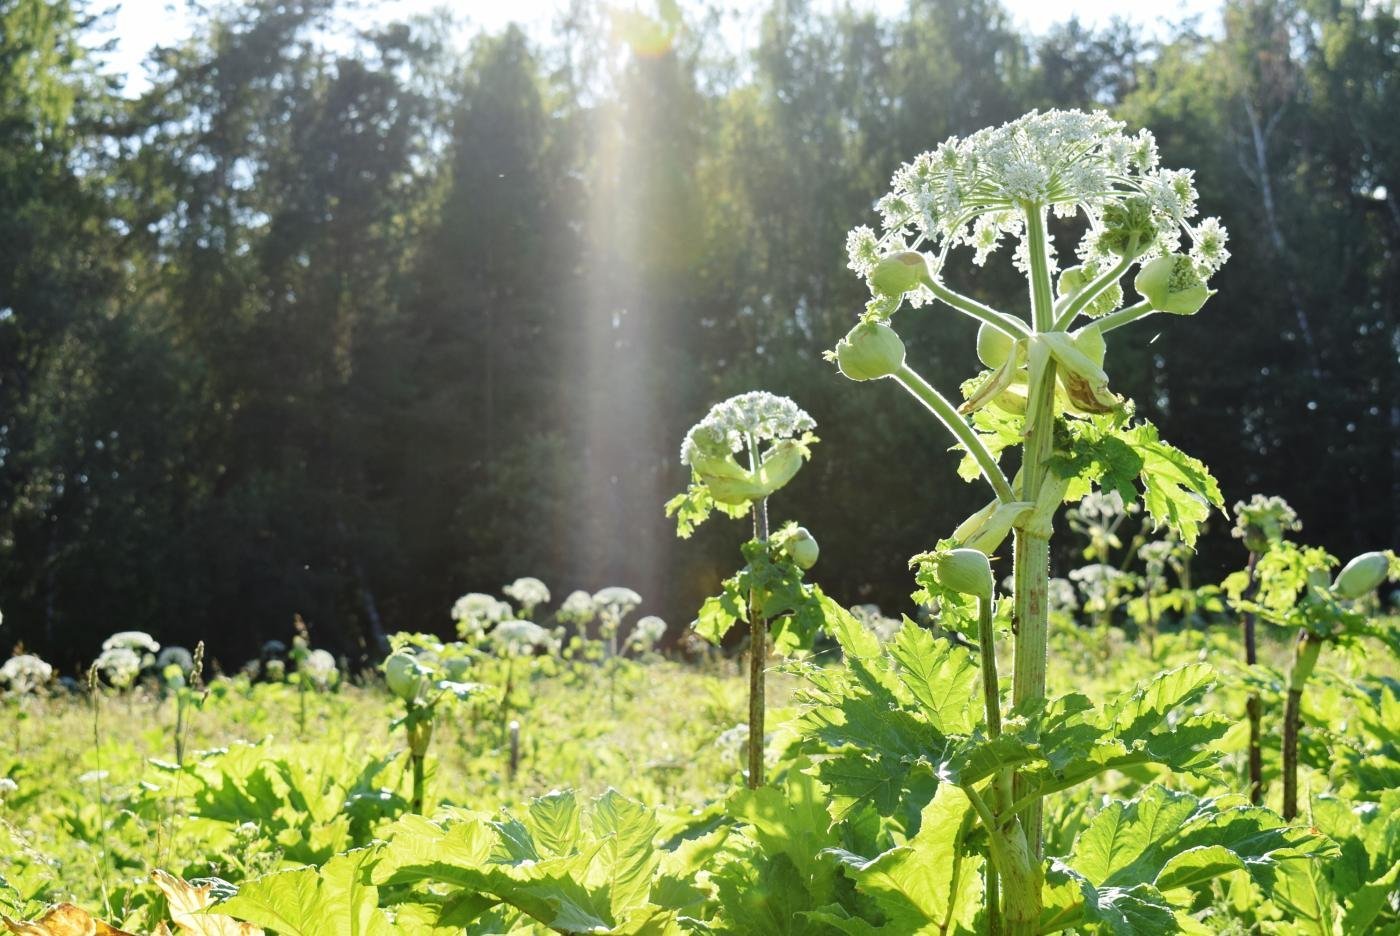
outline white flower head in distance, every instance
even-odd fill
[[[15,695],[24,695],[34,692],[49,682],[53,675],[53,667],[34,654],[21,654],[10,658],[0,665],[0,682],[7,686]]]

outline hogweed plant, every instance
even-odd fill
[[[1190,547],[1212,507],[1223,507],[1217,484],[1204,465],[1161,440],[1152,423],[1135,418],[1133,404],[1111,390],[1106,366],[1109,334],[1151,315],[1194,315],[1212,294],[1207,281],[1228,258],[1225,229],[1213,218],[1198,220],[1192,171],[1163,169],[1151,133],[1131,134],[1105,114],[1051,110],[946,142],[897,170],[892,191],[877,202],[883,229],[856,228],[847,240],[851,268],[867,280],[872,296],[858,322],[828,355],[851,380],[893,379],[949,430],[964,456],[959,473],[988,484],[994,498],[930,551],[914,558],[924,598],[937,603],[944,628],[976,630],[985,706],[982,727],[954,743],[967,726],[939,730],[944,755],[932,755],[940,791],[933,804],[952,830],[980,821],[989,865],[982,890],[986,930],[1020,936],[1135,916],[1154,933],[1175,931],[1169,891],[1227,871],[1173,853],[1165,841],[1130,869],[1086,842],[1081,853],[1042,863],[1042,797],[1084,783],[1117,764],[1153,762],[1173,770],[1202,771],[1210,759],[1199,749],[1222,735],[1229,723],[1213,715],[1173,716],[1169,734],[1157,735],[1171,710],[1199,699],[1212,677],[1203,664],[1174,670],[1101,709],[1079,695],[1049,697],[1046,682],[1050,542],[1057,508],[1097,492],[1144,506],[1153,526],[1169,528]],[[963,384],[957,405],[913,369],[893,321],[903,306],[919,309],[936,302],[980,322],[975,351],[986,369]],[[1024,315],[990,307],[952,285],[954,249],[967,246],[979,267],[1009,239],[1013,264],[1026,278],[1029,303]],[[1001,712],[993,599],[980,570],[1013,538],[1011,614],[1003,617],[1013,637],[1010,710]],[[1146,820],[1146,812],[1187,802],[1160,787],[1148,787],[1138,800],[1117,807],[1119,822]],[[921,682],[931,674],[912,648],[924,641],[912,631],[894,642],[895,659],[919,665]],[[1063,269],[1050,226],[1052,219],[1082,235]],[[1250,846],[1222,827],[1209,837],[1242,868]],[[1004,452],[1020,448],[1020,470],[1009,478],[999,463]],[[1228,804],[1202,801],[1188,808],[1203,817]],[[1133,272],[1138,301],[1125,302],[1123,279]],[[1249,817],[1258,828],[1275,827],[1259,809]]]
[[[397,633],[391,639],[394,650],[382,665],[386,684],[391,693],[403,703],[403,713],[391,723],[391,729],[403,727],[408,743],[409,762],[412,774],[411,810],[417,814],[423,814],[426,802],[426,755],[431,743],[438,707],[446,700],[466,701],[480,687],[460,680],[466,669],[466,659],[430,637]]]
[[[1229,576],[1223,585],[1240,614],[1262,619],[1293,633],[1290,667],[1287,678],[1281,742],[1282,812],[1285,819],[1293,819],[1299,813],[1298,756],[1304,691],[1327,645],[1347,646],[1364,637],[1373,637],[1394,645],[1394,632],[1364,611],[1365,603],[1385,581],[1400,580],[1400,559],[1391,551],[1372,551],[1355,557],[1333,576],[1337,560],[1322,549],[1295,544],[1280,533],[1277,538],[1255,544],[1262,548],[1245,572]],[[1295,518],[1290,528],[1298,529]]]
[[[1287,533],[1299,531],[1302,525],[1292,507],[1281,497],[1254,494],[1248,502],[1238,501],[1233,508],[1236,521],[1230,535],[1242,541],[1248,551],[1248,559],[1243,581],[1236,583],[1235,599],[1249,598],[1257,588],[1256,570],[1260,557],[1283,540]],[[1262,703],[1258,691],[1252,687],[1246,697],[1246,712],[1249,728],[1247,760],[1249,797],[1252,803],[1258,804],[1263,801],[1263,759],[1261,741]],[[1252,674],[1258,662],[1255,614],[1245,605],[1240,614],[1241,635],[1247,673]]]
[[[772,534],[769,523],[768,498],[787,484],[810,457],[815,420],[790,399],[757,390],[718,403],[684,437],[680,461],[691,469],[688,489],[665,504],[666,516],[676,518],[678,536],[685,538],[716,509],[734,518],[751,517],[753,538],[741,548],[746,561],[744,569],[724,582],[722,595],[706,599],[693,626],[699,634],[717,646],[732,626],[744,620],[749,626],[749,718],[747,783],[752,789],[764,785],[765,669],[769,648],[769,621],[778,623],[773,646],[786,651],[809,645],[821,620],[820,593],[803,582],[803,572],[816,563],[820,549],[808,530],[791,523]]]

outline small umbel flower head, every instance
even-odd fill
[[[1283,539],[1286,533],[1301,530],[1302,525],[1293,509],[1282,497],[1254,494],[1248,503],[1242,501],[1235,504],[1233,509],[1237,521],[1232,531],[1232,536],[1243,541],[1247,549],[1257,554],[1267,551],[1270,545]]]
[[[23,696],[35,692],[49,682],[53,676],[53,667],[34,654],[19,654],[8,659],[0,667],[0,683],[7,687],[15,696]]]
[[[547,587],[540,579],[532,577],[521,577],[502,589],[504,594],[515,601],[519,605],[523,617],[531,618],[535,608],[546,603],[550,600],[550,593]]]
[[[689,430],[682,445],[681,461],[692,468],[693,483],[705,487],[715,502],[734,507],[741,507],[766,497],[789,482],[810,455],[810,445],[817,440],[811,432],[816,422],[790,399],[762,391],[754,391],[730,398],[712,407],[706,417]],[[746,453],[746,464],[741,464],[735,457]]]

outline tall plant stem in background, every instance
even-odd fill
[[[1298,744],[1301,721],[1301,700],[1304,686],[1316,665],[1323,642],[1309,631],[1303,631],[1295,645],[1294,659],[1290,675],[1284,718],[1283,741],[1283,794],[1282,815],[1285,820],[1292,821],[1298,814]]]
[[[1019,707],[1045,698],[1048,632],[1049,537],[1042,529],[1017,528],[1014,545],[1014,631],[1015,635],[1013,704]],[[1053,449],[1055,370],[1054,361],[1046,358],[1038,374],[1033,367],[1029,377],[1031,388],[1039,387],[1034,410],[1027,413],[1027,425],[1019,500],[1036,502],[1048,471],[1047,462]],[[1037,331],[1047,331],[1052,327],[1053,303],[1049,270],[1044,206],[1032,205],[1023,207],[1026,220],[1030,268],[1030,288],[1033,323]],[[1027,805],[1021,818],[1032,859],[1038,861],[1041,849],[1041,803],[1037,798]],[[1017,777],[1013,794],[1016,800],[1023,799],[1027,792]]]
[[[979,597],[979,639],[985,714],[988,736],[994,739],[1001,735],[1000,694],[993,621],[993,603],[990,597]],[[989,936],[1001,936],[1002,928],[998,872],[990,862],[985,871],[985,899]],[[1009,775],[997,777],[993,809],[999,813],[1008,803],[1005,797],[1009,792]]]
[[[99,860],[100,883],[105,913],[109,918],[112,914],[112,909],[108,885],[108,851],[106,838],[107,830],[105,815],[105,798],[104,781],[105,773],[100,769],[103,759],[101,748],[100,696],[98,686],[97,669],[95,663],[87,672],[87,688],[92,709],[93,723],[94,758],[99,767],[95,774],[96,780],[98,823],[100,841]]]
[[[1249,727],[1248,752],[1248,782],[1249,798],[1252,805],[1261,805],[1262,798],[1261,700],[1256,692],[1251,691],[1246,698],[1246,710]],[[1257,662],[1255,616],[1251,611],[1242,614],[1241,625],[1246,665],[1251,675]],[[1255,576],[1258,554],[1251,550],[1247,568],[1250,592],[1256,587]]]
[[[748,752],[748,786],[753,790],[764,784],[765,685],[765,669],[767,653],[767,622],[761,612],[761,596],[756,588],[751,587],[749,597],[750,649],[749,670],[749,729]],[[767,508],[767,497],[754,502],[752,508],[754,539],[761,544],[766,544],[769,536]]]

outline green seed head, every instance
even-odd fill
[[[1135,279],[1134,286],[1156,311],[1185,315],[1192,315],[1201,308],[1211,293],[1190,258],[1178,253],[1155,258],[1141,268]]]
[[[884,323],[864,322],[857,325],[836,345],[836,359],[842,374],[852,380],[861,381],[882,378],[894,374],[903,366],[905,358],[905,346],[895,331]]]
[[[993,595],[994,581],[988,556],[979,550],[970,548],[956,548],[942,554],[936,560],[935,575],[938,582],[945,587],[960,593],[988,599]]]
[[[1098,243],[1120,257],[1134,257],[1156,241],[1158,234],[1158,225],[1154,220],[1151,206],[1146,198],[1135,196],[1120,202],[1111,203],[1105,206],[1102,213],[1103,228]]]
[[[927,259],[920,252],[909,250],[888,254],[879,261],[871,272],[869,278],[869,283],[873,293],[878,296],[897,298],[916,289],[929,278]]]
[[[1359,555],[1349,561],[1338,574],[1332,585],[1332,590],[1338,597],[1348,600],[1355,600],[1372,592],[1384,582],[1388,574],[1389,562],[1388,557],[1382,552],[1374,551]]]

